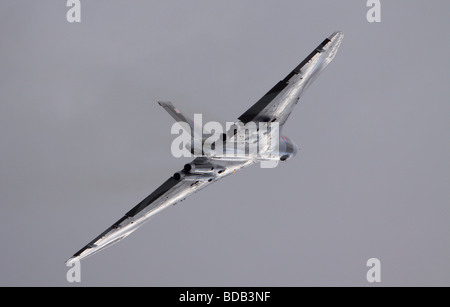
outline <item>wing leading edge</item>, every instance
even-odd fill
[[[226,176],[241,168],[251,165],[254,161],[250,160],[246,161],[231,161],[217,160],[205,158],[197,158],[190,163],[211,163],[221,168],[220,175],[205,178],[198,174],[190,174],[179,172],[184,175],[179,177],[177,181],[173,176],[168,179],[152,193],[129,211],[120,219],[73,255],[66,263],[71,263],[76,260],[80,260],[92,255],[120,241],[144,224],[152,216],[171,205],[175,204],[189,195]]]
[[[329,63],[332,61],[343,39],[343,33],[338,31],[334,33],[320,44],[296,67],[282,80],[280,81],[249,109],[238,118],[242,122],[245,124],[251,121],[256,122],[263,122],[278,121],[281,127],[285,123],[293,108],[298,101],[303,92]]]
[[[80,260],[94,254],[103,249],[121,240],[139,227],[142,223],[142,217],[146,215],[152,215],[151,213],[155,211],[159,208],[164,208],[164,201],[162,201],[161,197],[173,190],[178,186],[184,183],[180,181],[177,181],[172,177],[166,181],[152,193],[124,215],[124,216],[73,255],[74,256],[67,261],[71,262],[76,259]],[[138,215],[141,215],[139,219]]]

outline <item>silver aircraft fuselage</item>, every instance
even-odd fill
[[[193,161],[185,165],[183,169],[173,175],[152,193],[111,226],[76,253],[67,262],[77,261],[87,257],[123,239],[145,223],[151,217],[162,210],[183,200],[191,194],[198,191],[212,183],[241,169],[262,161],[287,161],[296,155],[298,151],[297,145],[289,138],[280,134],[283,126],[304,92],[317,77],[320,73],[334,58],[343,38],[343,32],[336,32],[327,38],[306,58],[249,109],[238,118],[237,124],[245,125],[251,122],[258,123],[277,123],[280,130],[278,146],[275,151],[268,143],[261,145],[258,154],[249,155],[242,151],[235,150],[232,155],[224,155],[209,151],[196,155]],[[179,111],[169,102],[158,102],[175,119],[193,128],[193,122]],[[224,138],[224,142],[238,142],[238,134],[227,132]],[[254,141],[251,134],[244,137],[244,146],[249,147]]]

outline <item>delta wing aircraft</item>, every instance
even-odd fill
[[[195,159],[168,179],[152,193],[111,226],[73,255],[67,262],[70,263],[87,257],[114,244],[123,239],[145,223],[152,216],[171,205],[175,204],[212,183],[243,168],[265,160],[285,161],[295,156],[298,150],[297,146],[291,139],[280,134],[280,139],[276,151],[266,143],[262,148],[263,154],[253,155],[235,153],[235,155],[219,155],[203,150],[192,152]],[[278,123],[279,133],[304,91],[316,78],[320,73],[334,58],[336,54],[344,36],[342,32],[336,32],[327,38],[282,80],[271,89],[257,102],[238,118],[237,123],[245,125],[251,122],[260,123]],[[194,122],[185,116],[169,102],[158,102],[176,121],[195,132]],[[231,129],[223,134],[223,143],[236,142],[237,136],[236,129]],[[244,142],[250,142],[251,136],[247,135]]]

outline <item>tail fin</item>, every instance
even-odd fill
[[[177,122],[185,123],[189,126],[190,130],[189,132],[193,138],[200,140],[204,139],[203,138],[202,131],[196,131],[199,129],[195,129],[195,122],[190,118],[185,116],[170,102],[164,102],[158,101],[158,104],[164,108]]]
[[[193,120],[185,116],[170,102],[163,102],[159,101],[158,104],[164,108],[177,122],[184,122],[188,124],[192,133],[194,130],[194,124]]]
[[[181,123],[181,127],[192,136],[192,142],[190,145],[190,149],[188,148],[194,155],[203,156],[203,134],[202,130],[195,129],[195,124],[193,120],[185,116],[170,102],[163,102],[159,101],[158,104],[164,108],[177,122]],[[190,131],[186,130],[190,129]],[[201,128],[201,123],[200,126]]]

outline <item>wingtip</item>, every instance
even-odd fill
[[[341,31],[336,31],[327,39],[332,40],[338,38],[342,38],[344,37],[344,33]]]

